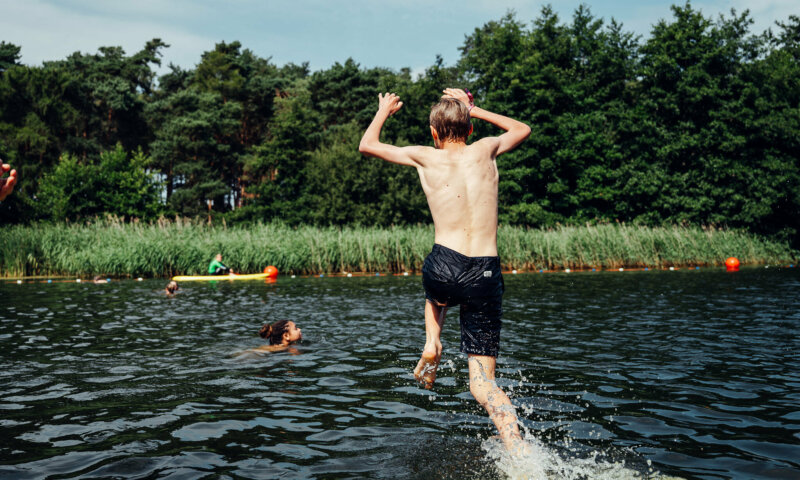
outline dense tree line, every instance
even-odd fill
[[[411,224],[428,221],[426,202],[413,170],[361,156],[356,147],[376,108],[378,91],[398,92],[406,106],[387,123],[383,138],[397,144],[432,144],[427,124],[428,110],[445,86],[469,86],[481,106],[523,120],[534,128],[531,138],[515,151],[499,158],[501,223],[538,226],[572,223],[623,221],[654,225],[667,223],[718,224],[799,240],[800,207],[800,17],[792,16],[763,33],[750,32],[752,21],[747,12],[708,18],[688,4],[673,7],[673,17],[657,22],[647,38],[636,37],[614,21],[604,22],[580,6],[569,21],[562,21],[548,6],[529,24],[511,14],[476,29],[465,38],[458,63],[447,67],[438,56],[432,66],[414,78],[408,69],[365,68],[349,60],[312,73],[306,64],[276,65],[234,42],[217,44],[191,71],[175,67],[157,79],[154,70],[166,45],[156,38],[132,56],[113,46],[35,67],[19,65],[20,46],[0,42],[0,156],[19,170],[20,183],[15,194],[0,206],[2,221],[71,220],[103,214],[149,219],[160,215],[209,216],[231,222],[278,219],[291,224]],[[490,125],[475,123],[477,136],[497,133]]]

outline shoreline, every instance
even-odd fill
[[[261,272],[267,265],[274,265],[282,275],[361,275],[418,273],[433,244],[433,226],[380,227],[292,227],[276,223],[233,227],[213,226],[179,220],[146,224],[103,221],[87,224],[38,224],[5,228],[0,253],[0,279],[93,277],[97,275],[114,278],[169,278],[176,275],[203,275],[213,254],[221,252],[230,268],[242,272]],[[502,226],[498,230],[498,245],[503,271],[513,272],[617,270],[722,267],[726,258],[736,256],[743,265],[787,265],[799,263],[800,253],[784,243],[742,231],[685,226],[647,227],[618,224],[605,224],[544,229]]]
[[[589,269],[513,270],[503,270],[501,274],[505,276],[518,275],[567,274],[617,273],[636,272],[676,272],[680,271],[701,272],[715,271],[720,272],[725,270],[724,266],[710,266],[689,265],[664,268],[638,267],[626,267],[602,269],[597,268]],[[291,278],[337,278],[394,277],[405,276],[420,277],[422,272],[394,272],[329,272],[306,274],[285,274],[278,277]],[[79,277],[67,275],[38,275],[34,276],[0,277],[0,282],[9,283],[15,282],[28,283],[95,283],[88,277]],[[776,269],[793,269],[798,266],[794,264],[752,264],[740,266],[740,270],[752,270],[762,267]],[[169,280],[173,277],[145,277],[122,276],[120,277],[111,277],[109,282],[122,281]],[[206,281],[222,282],[231,280],[225,277]],[[205,283],[201,282],[181,282],[184,283]],[[270,278],[267,283],[275,283]],[[254,280],[264,282],[262,278]]]

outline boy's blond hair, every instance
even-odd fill
[[[469,135],[471,126],[469,108],[462,102],[453,98],[444,98],[431,107],[431,111],[429,119],[430,125],[436,130],[440,141],[465,141]]]

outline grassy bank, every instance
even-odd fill
[[[203,274],[214,253],[222,251],[226,263],[239,272],[259,272],[267,265],[275,265],[281,273],[382,272],[418,271],[433,242],[433,228],[428,226],[393,228],[345,228],[289,227],[278,224],[263,224],[242,228],[211,227],[187,221],[162,222],[157,224],[126,224],[110,221],[91,224],[14,226],[1,229],[0,276],[60,275],[167,276],[178,274]],[[611,224],[598,226],[564,227],[549,230],[503,227],[499,231],[499,248],[504,268],[520,270],[643,267],[659,268],[692,265],[722,265],[728,256],[736,256],[745,264],[796,262],[800,254],[787,246],[750,234],[726,230],[691,227],[654,228]]]

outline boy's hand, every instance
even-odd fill
[[[16,174],[16,170],[11,170],[10,165],[0,163],[0,201],[2,201],[12,192],[17,180]],[[10,177],[4,178],[5,173],[10,171],[9,176]]]
[[[442,98],[452,98],[456,99],[460,101],[469,107],[470,103],[469,97],[466,92],[462,89],[447,88],[443,90],[444,96],[443,94]]]
[[[386,93],[385,95],[379,94],[379,111],[386,111],[388,114],[390,116],[400,110],[403,104],[403,103],[396,94],[390,93]]]

